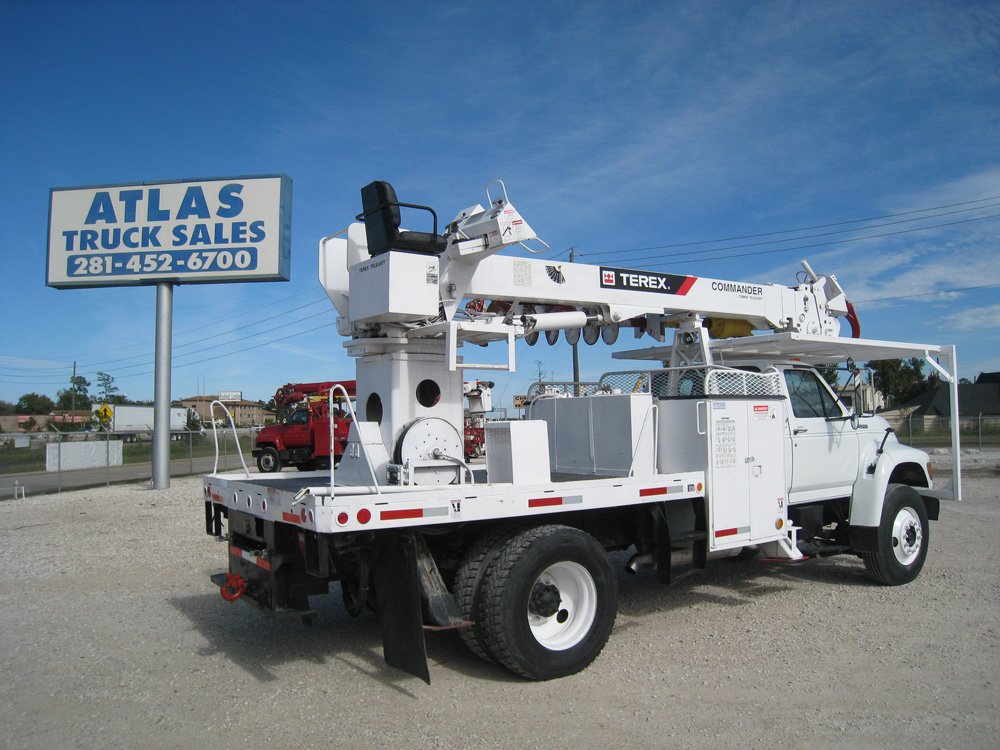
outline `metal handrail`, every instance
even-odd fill
[[[221,407],[227,416],[234,435],[238,454],[246,476],[249,479],[251,475],[243,457],[242,451],[239,442],[239,436],[236,430],[232,415],[222,402],[218,400],[213,400],[210,405],[210,417],[212,421],[213,437],[215,448],[215,456],[213,468],[213,474],[217,473],[219,453],[218,434],[214,416],[214,409],[217,403]]]

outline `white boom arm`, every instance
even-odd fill
[[[752,330],[838,336],[841,317],[852,315],[848,301],[835,276],[818,276],[807,266],[804,280],[794,287],[720,280],[664,273],[496,255],[499,249],[538,238],[510,203],[504,198],[493,201],[489,212],[478,205],[462,211],[448,227],[445,251],[439,257],[391,251],[372,257],[368,252],[364,224],[351,224],[344,237],[325,238],[320,245],[320,280],[341,316],[340,333],[363,339],[404,335],[409,339],[447,335],[456,349],[464,340],[478,343],[531,335],[540,331],[589,328],[593,332],[610,328],[616,338],[619,325],[628,325],[663,342],[666,329],[693,315],[709,320],[712,336],[749,335]]]

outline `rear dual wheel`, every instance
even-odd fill
[[[463,637],[477,655],[487,656],[519,675],[536,680],[548,680],[573,674],[587,667],[601,652],[614,625],[617,603],[617,583],[610,561],[598,542],[582,531],[570,527],[551,525],[514,532],[512,536],[492,535],[489,541],[482,540],[487,553],[478,552],[480,581],[471,598],[465,596],[464,614],[477,622]],[[464,578],[461,568],[455,584]]]

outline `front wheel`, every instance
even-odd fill
[[[868,575],[877,582],[887,585],[903,585],[915,579],[921,571],[926,558],[929,539],[929,521],[923,500],[911,486],[892,484],[887,487],[878,533],[878,552],[861,554]]]
[[[280,471],[281,467],[281,460],[278,451],[272,447],[264,447],[261,451],[257,458],[257,465],[260,472],[265,473],[271,473]]]
[[[545,680],[566,676],[583,670],[598,656],[607,641],[615,621],[617,604],[617,582],[609,558],[596,540],[578,529],[562,526],[541,526],[519,533],[504,544],[486,575],[480,607],[485,644],[496,661],[514,672],[530,679]]]

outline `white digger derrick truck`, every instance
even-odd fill
[[[940,498],[961,499],[957,422],[952,420],[952,486],[934,490],[927,454],[900,444],[883,418],[848,410],[812,365],[922,356],[951,384],[952,414],[958,413],[955,347],[858,339],[857,319],[835,277],[806,271],[795,286],[761,285],[499,255],[502,248],[537,239],[497,182],[487,186],[488,205],[466,208],[440,232],[432,209],[398,202],[390,185],[377,181],[361,189],[363,212],[349,228],[320,242],[320,281],[337,310],[347,353],[356,358],[357,403],[346,451],[334,470],[309,473],[214,473],[204,478],[206,532],[229,540],[228,571],[212,576],[225,599],[247,601],[275,617],[312,622],[309,600],[338,583],[348,612],[356,616],[369,607],[379,612],[385,661],[429,682],[424,630],[455,628],[474,653],[530,679],[551,679],[583,670],[608,641],[616,616],[616,579],[608,552],[633,549],[629,569],[649,569],[665,584],[705,569],[708,559],[758,553],[776,561],[839,553],[858,555],[875,582],[902,585],[918,576],[927,555],[930,521],[938,518]],[[653,347],[614,355],[654,363],[604,375],[597,383],[535,387],[526,420],[486,423],[486,471],[463,461],[463,372],[470,369],[515,370],[515,340],[558,337],[613,342],[623,328],[653,339]],[[503,364],[465,361],[463,345],[507,344]],[[431,232],[403,231],[400,208],[433,216]],[[855,337],[840,336],[841,318],[850,320]]]

